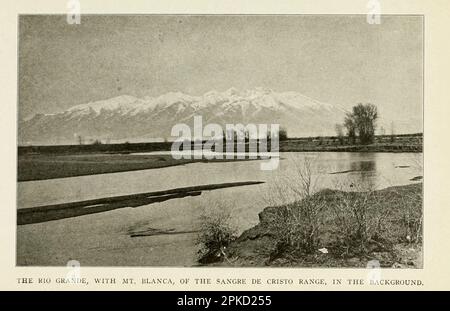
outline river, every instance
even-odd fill
[[[18,208],[23,208],[74,201],[199,185],[241,181],[264,181],[265,184],[238,187],[203,192],[200,196],[176,199],[135,208],[125,208],[107,212],[17,227],[17,265],[63,266],[70,260],[78,260],[82,266],[189,266],[196,265],[197,252],[196,237],[200,216],[218,209],[229,211],[233,225],[239,233],[258,223],[258,213],[269,205],[291,201],[296,198],[289,190],[297,183],[299,172],[305,172],[306,166],[311,169],[314,192],[324,188],[337,188],[345,190],[378,189],[417,182],[410,179],[422,175],[422,154],[400,153],[281,153],[279,169],[272,171],[261,171],[260,166],[261,160],[206,163],[196,163],[165,168],[47,180],[23,182],[18,182]],[[131,237],[140,232],[154,232],[158,230],[180,233]]]

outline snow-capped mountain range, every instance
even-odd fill
[[[74,106],[63,112],[52,114],[38,114],[27,120],[21,121],[19,125],[19,144],[72,144],[77,143],[80,135],[87,144],[91,140],[118,142],[150,141],[160,139],[170,139],[172,126],[178,123],[185,123],[192,127],[194,115],[199,115],[203,116],[203,124],[216,123],[221,125],[232,124],[264,123],[269,124],[278,123],[282,127],[286,128],[290,137],[329,135],[333,135],[335,131],[335,124],[342,123],[345,113],[343,109],[337,106],[319,102],[296,92],[275,92],[269,89],[257,88],[241,92],[234,87],[223,92],[211,91],[201,96],[193,96],[178,92],[172,92],[156,97],[137,98],[129,95],[124,95],[104,100]]]

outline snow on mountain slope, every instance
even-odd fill
[[[275,92],[269,89],[260,88],[244,91],[240,91],[234,87],[223,92],[211,91],[201,96],[193,96],[178,92],[172,92],[156,97],[137,98],[129,95],[124,95],[104,100],[74,106],[64,112],[48,115],[39,114],[28,120],[19,123],[19,144],[56,144],[77,143],[75,136],[80,135],[86,139],[96,139],[118,141],[146,141],[157,138],[170,138],[172,126],[178,123],[187,123],[191,127],[194,115],[202,115],[204,123],[217,123],[221,125],[243,123],[277,123],[287,129],[289,136],[307,136],[330,135],[334,134],[335,123],[341,123],[346,112],[339,107],[317,101],[296,92]]]

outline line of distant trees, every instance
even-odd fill
[[[250,141],[250,134],[248,130],[244,130],[243,132],[238,132],[234,130],[230,130],[227,132],[223,131],[222,138],[224,142],[228,139],[233,139],[231,140],[237,141],[238,137],[243,137],[244,142],[246,142],[246,143]],[[287,131],[288,130],[283,127],[281,127],[278,132],[278,137],[279,141],[284,141],[288,139],[288,135]],[[269,142],[272,138],[272,134],[270,130],[269,130],[265,139]]]
[[[83,136],[79,135],[75,135],[76,141],[78,145],[92,144],[93,145],[100,145],[104,143],[108,144],[110,143],[110,139],[108,138],[103,142],[102,140],[98,139],[91,139],[86,143],[85,139]]]

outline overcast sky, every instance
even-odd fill
[[[400,124],[415,121],[421,131],[422,99],[422,18],[413,16],[382,16],[381,25],[371,25],[366,22],[366,16],[329,16],[89,16],[81,16],[81,25],[68,25],[65,16],[22,16],[20,20],[19,65],[19,118],[25,118],[37,113],[56,113],[77,104],[127,94],[139,97],[147,95],[156,96],[171,91],[179,91],[193,95],[200,95],[211,90],[223,91],[233,86],[241,90],[262,86],[277,91],[296,91],[320,101],[339,105],[348,108],[360,102],[371,102],[378,106],[384,123],[394,120]]]

